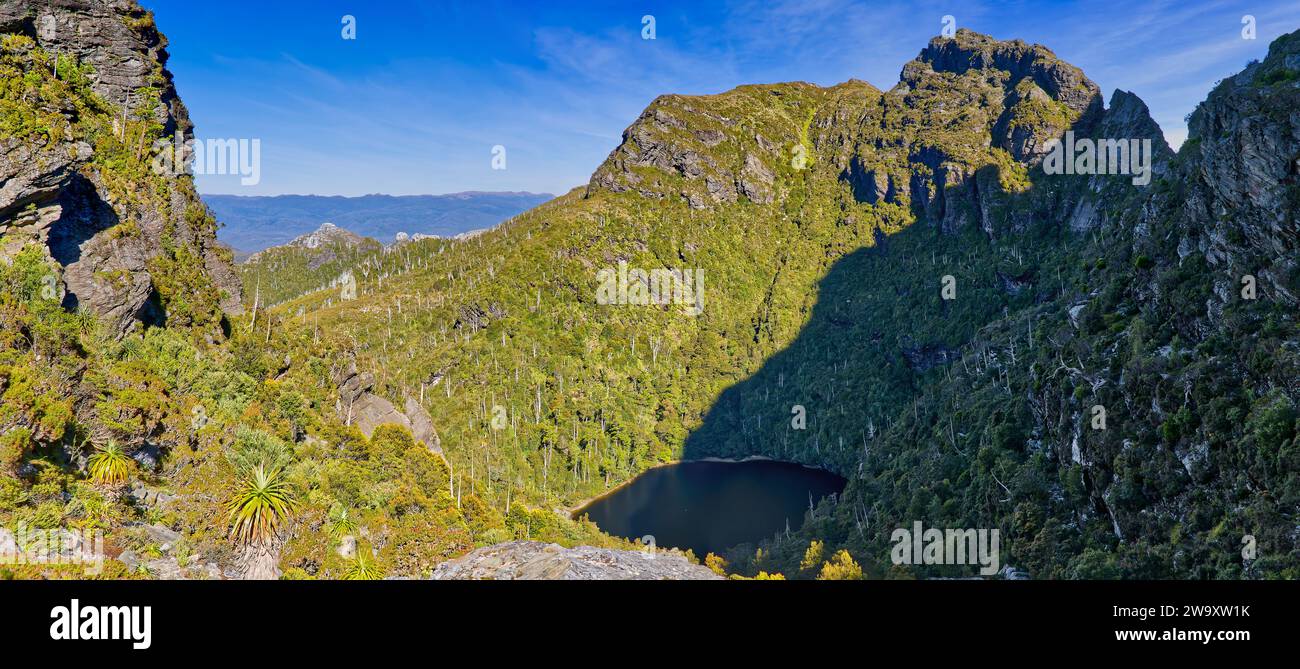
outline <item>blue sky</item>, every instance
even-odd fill
[[[1109,95],[1116,87],[1135,92],[1145,100],[1175,147],[1187,135],[1183,119],[1217,81],[1265,54],[1271,39],[1300,27],[1300,2],[1115,1],[1087,2],[908,2],[828,0],[534,2],[363,0],[245,1],[143,0],[170,41],[170,66],[201,137],[261,139],[261,182],[244,187],[237,176],[200,176],[202,193],[359,195],[369,193],[418,194],[481,190],[523,190],[560,194],[583,183],[618,141],[622,131],[655,96],[666,93],[709,94],[744,84],[800,80],[828,86],[855,77],[887,90],[895,84],[902,66],[940,32],[942,16],[953,15],[958,25],[998,37],[1042,43],[1085,71]],[[356,17],[356,40],[342,39],[342,16]],[[1242,38],[1242,16],[1255,16],[1257,40]],[[506,170],[492,170],[492,148],[506,147]],[[641,39],[644,15],[654,15],[656,40]]]

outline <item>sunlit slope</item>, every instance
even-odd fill
[[[1006,537],[1004,560],[1039,576],[1216,576],[1279,572],[1293,551],[1294,485],[1294,321],[1294,195],[1285,163],[1242,157],[1294,154],[1294,134],[1276,109],[1295,108],[1286,37],[1268,59],[1222,85],[1193,117],[1194,136],[1176,157],[1138,97],[1118,90],[1104,106],[1098,87],[1044,48],[966,33],[932,42],[888,93],[864,84],[746,86],[717,96],[659,98],[632,125],[588,185],[467,242],[425,241],[385,254],[364,268],[353,300],[326,290],[284,305],[278,312],[355,357],[393,401],[414,397],[433,415],[450,459],[491,501],[518,495],[541,507],[566,507],[660,462],[685,457],[763,455],[828,467],[851,479],[838,504],[825,504],[800,533],[728,555],[736,570],[795,572],[811,539],[848,549],[871,576],[952,575],[888,562],[890,530],[920,520],[933,527],[998,527]],[[1052,140],[1068,132],[1078,137],[1145,141],[1146,184],[1128,174],[1046,174],[1041,165]],[[639,293],[602,283],[624,270],[702,272],[703,304],[636,304]],[[1257,564],[1239,561],[1244,536],[1268,537],[1275,552]],[[1245,274],[1256,277],[1257,298],[1237,298]],[[1097,406],[1107,412],[1106,429],[1092,428]],[[1253,121],[1276,129],[1262,136],[1245,131]]]
[[[367,267],[354,301],[328,290],[289,303],[281,309],[299,324],[337,340],[378,377],[385,396],[423,398],[453,459],[500,492],[514,485],[539,500],[569,504],[656,463],[682,457],[685,439],[726,388],[748,378],[800,336],[824,291],[832,290],[874,330],[846,332],[836,348],[817,350],[777,378],[761,414],[745,415],[709,450],[728,455],[768,454],[849,471],[860,456],[819,420],[794,443],[760,431],[789,421],[792,404],[830,404],[855,425],[894,413],[911,397],[918,373],[904,352],[958,347],[1016,298],[997,290],[996,273],[1004,262],[1024,273],[1025,250],[990,248],[990,232],[1019,225],[1006,214],[1016,200],[1062,198],[1051,188],[1027,194],[1029,153],[1011,139],[1010,125],[1045,133],[1099,111],[1093,84],[1040,48],[962,33],[973,51],[1007,49],[1019,55],[1011,72],[985,68],[944,71],[930,67],[942,50],[905,69],[903,84],[887,94],[859,81],[825,89],[805,84],[747,86],[717,96],[658,98],[626,132],[622,143],[596,172],[590,184],[467,242],[425,241],[404,246]],[[678,269],[703,275],[703,310],[698,316],[689,305],[599,304],[601,270],[619,271],[622,262],[631,270]],[[1065,72],[1058,99],[1038,101],[1055,112],[1043,121],[1027,115],[1015,91]],[[846,255],[883,244],[864,274],[824,286],[831,267]],[[943,274],[957,275],[968,299],[940,305],[939,282]],[[921,217],[930,222],[915,234],[891,240]]]

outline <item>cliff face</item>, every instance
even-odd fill
[[[1180,176],[1189,185],[1181,213],[1185,221],[1184,240],[1178,251],[1184,256],[1194,250],[1203,253],[1210,265],[1221,272],[1215,288],[1217,302],[1232,300],[1241,289],[1241,276],[1254,275],[1267,295],[1293,307],[1300,303],[1300,258],[1296,257],[1300,228],[1300,52],[1300,33],[1291,33],[1272,44],[1267,58],[1224,80],[1191,115],[1186,153],[1188,161]]]
[[[126,0],[8,0],[0,4],[0,31],[4,36],[2,60],[7,81],[3,101],[6,131],[0,141],[0,252],[8,259],[28,244],[40,244],[63,269],[59,282],[67,308],[84,308],[102,317],[113,332],[126,333],[137,321],[213,327],[224,312],[239,312],[239,284],[228,253],[215,242],[216,222],[199,199],[190,176],[155,170],[154,157],[180,133],[192,138],[192,125],[166,68],[165,38],[155,28],[150,14]]]

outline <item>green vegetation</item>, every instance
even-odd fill
[[[382,580],[383,574],[366,556],[364,551],[358,553],[353,563],[344,576],[344,580]]]
[[[684,457],[761,455],[827,467],[851,478],[845,496],[810,513],[803,531],[714,557],[740,574],[854,575],[909,577],[952,573],[890,564],[886,529],[918,519],[949,527],[999,527],[1005,536],[1004,559],[1042,578],[1099,574],[1241,576],[1239,547],[1213,531],[1223,519],[1244,535],[1249,518],[1278,518],[1285,506],[1261,497],[1250,511],[1237,502],[1251,486],[1238,476],[1241,445],[1251,439],[1233,420],[1210,429],[1206,418],[1232,405],[1245,417],[1259,396],[1233,384],[1239,360],[1257,360],[1258,385],[1282,386],[1296,357],[1279,345],[1294,336],[1293,320],[1265,304],[1229,305],[1225,317],[1234,329],[1274,319],[1273,343],[1255,353],[1205,332],[1212,285],[1204,257],[1194,252],[1174,263],[1180,186],[1166,180],[1159,191],[1160,216],[1140,240],[1131,235],[1148,194],[1119,179],[1103,184],[1106,232],[1071,232],[1060,220],[1083,195],[1083,185],[1033,172],[984,140],[997,124],[1006,77],[912,71],[913,88],[887,97],[859,82],[825,90],[798,84],[744,87],[718,96],[656,99],[585,191],[576,191],[473,240],[414,242],[399,257],[381,256],[350,302],[333,290],[310,293],[272,310],[286,329],[307,330],[376,374],[379,393],[395,401],[416,397],[436,418],[447,459],[466,486],[495,508],[521,499],[539,508],[569,508],[656,464]],[[640,308],[595,303],[596,273],[621,261],[632,267],[703,269],[707,284],[704,314],[693,318],[679,306]],[[747,155],[761,155],[773,173],[774,204],[762,206],[743,196],[713,202],[703,182],[743,173]],[[938,169],[974,175],[978,200],[959,182],[869,202],[840,150],[892,184],[924,184]],[[932,147],[944,160],[908,163],[847,133],[831,119],[844,114],[886,134],[880,143]],[[1038,129],[1077,121],[1077,113],[1027,94],[1040,108],[1016,108],[1012,124]],[[673,155],[703,154],[701,175],[636,162],[650,143]],[[1110,430],[1085,429],[1095,403],[1110,409]],[[817,148],[805,170],[790,166],[794,146]],[[789,429],[793,405],[809,409],[808,430]],[[941,298],[943,276],[955,278],[957,300]],[[1192,391],[1170,395],[1171,371]],[[825,544],[814,560],[803,555],[812,538]],[[1277,569],[1287,549],[1252,569]],[[1289,442],[1291,432],[1280,431],[1268,453]],[[1288,487],[1281,475],[1269,479],[1270,491]],[[1081,460],[1070,456],[1078,425]],[[1168,298],[1150,302],[1147,286]]]
[[[297,506],[297,502],[280,468],[267,471],[265,464],[257,464],[243,479],[235,496],[229,503],[232,537],[244,542],[263,542],[277,534],[282,526],[290,517]]]
[[[1263,87],[1300,81],[1300,70],[1284,68],[1279,68],[1270,71],[1256,78],[1255,85]]]
[[[378,274],[401,266],[402,250],[398,248],[393,262],[385,262],[386,249],[378,242],[367,238],[354,245],[340,241],[332,241],[314,249],[290,245],[267,249],[237,267],[245,290],[244,299],[245,307],[278,305],[309,292],[315,292],[334,287],[343,274],[350,271],[360,279],[364,279],[373,271]]]
[[[416,576],[428,573],[437,563],[475,547],[515,538],[624,547],[627,543],[601,535],[590,523],[575,523],[546,509],[530,508],[516,496],[508,507],[485,504],[468,484],[456,483],[447,463],[399,427],[383,426],[368,439],[335,414],[329,388],[330,364],[339,357],[307,332],[285,333],[279,320],[268,341],[265,330],[248,333],[247,321],[236,322],[230,340],[210,344],[201,329],[151,328],[115,341],[82,314],[68,313],[42,294],[47,277],[58,270],[33,247],[0,272],[0,420],[4,474],[0,475],[0,525],[11,527],[22,521],[36,528],[97,526],[107,531],[109,545],[133,546],[127,523],[156,523],[183,529],[190,550],[218,560],[234,560],[239,543],[257,541],[279,529],[286,537],[280,560],[287,577],[343,578],[353,566],[332,550],[345,535],[368,535],[379,558],[367,563],[371,573],[382,563],[385,573]],[[119,465],[130,467],[138,484],[176,497],[170,504],[145,504],[133,495],[107,497],[89,483],[124,483]],[[150,446],[162,449],[165,466],[136,468],[127,454]],[[89,434],[108,434],[104,449],[91,455],[84,470],[76,462]],[[16,572],[24,576],[55,576],[62,568],[27,565]],[[105,577],[121,577],[121,571],[109,570]],[[282,369],[287,353],[293,364]]]
[[[92,149],[83,170],[111,203],[118,222],[107,234],[117,244],[147,243],[152,295],[167,327],[139,327],[127,333],[109,331],[90,313],[63,310],[62,270],[23,228],[5,227],[0,268],[0,527],[104,529],[111,556],[128,549],[189,568],[189,554],[233,566],[244,541],[260,541],[278,530],[285,543],[274,547],[287,577],[342,578],[350,567],[332,549],[346,532],[366,536],[384,573],[417,576],[472,547],[519,537],[573,544],[627,545],[518,497],[488,505],[463,474],[400,429],[380,429],[368,438],[335,412],[332,371],[345,354],[306,330],[287,331],[283,316],[225,322],[218,305],[224,298],[209,275],[209,260],[226,256],[210,249],[217,223],[199,201],[190,178],[160,172],[150,163],[169,147],[159,111],[167,82],[161,63],[153,63],[134,113],[124,113],[90,89],[96,73],[67,53],[56,60],[24,35],[0,37],[0,133],[23,141],[36,163],[54,157],[51,151]],[[141,523],[183,530],[183,546],[166,555],[130,528]],[[21,577],[62,577],[80,571],[55,565],[26,565],[3,572]],[[125,289],[136,277],[121,269],[95,273],[95,281],[114,290]],[[125,20],[137,33],[152,34],[152,16],[140,11]],[[116,562],[104,577],[142,576],[151,566],[129,572]],[[335,518],[329,537],[322,520],[335,508],[348,510]],[[38,210],[27,206],[20,214],[32,218]]]
[[[90,457],[88,464],[89,477],[92,482],[111,486],[118,486],[126,483],[129,477],[132,461],[125,453],[121,446],[115,440],[109,440],[104,446],[96,447],[96,453]]]
[[[0,269],[0,522],[104,528],[115,546],[147,549],[125,529],[130,522],[184,529],[186,549],[230,565],[251,543],[273,549],[286,578],[420,576],[477,546],[519,539],[629,547],[566,511],[655,465],[683,458],[761,455],[828,468],[850,479],[845,493],[808,511],[802,529],[704,558],[709,569],[740,578],[905,578],[952,575],[941,567],[890,564],[889,531],[919,518],[932,527],[998,528],[1004,560],[1041,578],[1295,577],[1300,465],[1295,318],[1282,301],[1225,299],[1210,259],[1194,241],[1184,202],[1208,140],[1193,138],[1152,192],[1120,180],[1055,179],[1014,159],[1016,145],[1079,123],[1090,89],[1048,53],[1037,53],[1038,77],[1058,76],[1072,104],[1049,97],[1022,73],[973,68],[957,74],[910,62],[902,87],[885,94],[866,84],[746,86],[714,97],[664,96],[650,106],[586,189],[576,190],[471,240],[422,240],[394,248],[279,249],[242,269],[249,315],[229,318],[220,335],[220,295],[203,274],[201,254],[171,221],[149,266],[168,324],[116,336],[85,315],[64,312],[50,281],[60,270],[33,244]],[[5,38],[3,128],[36,143],[70,131],[91,140],[108,187],[129,207],[150,208],[193,186],[160,178],[145,167],[157,122],[138,117],[114,132],[84,93],[75,62],[57,84],[28,74],[53,65],[29,43]],[[597,273],[619,266],[703,272],[704,308],[600,304]],[[433,416],[441,451],[394,424],[363,433],[339,398],[339,380],[352,365],[376,378],[374,392],[401,407],[410,399]],[[64,97],[92,112],[70,129],[45,112]],[[131,481],[169,501],[107,495],[93,484]],[[207,210],[190,206],[182,216],[188,229],[215,230]],[[1242,561],[1241,539],[1250,534],[1264,547],[1258,560]],[[331,284],[347,269],[357,281],[354,296]],[[1101,205],[1092,220],[1069,220],[1084,202]],[[1092,430],[1093,407],[1106,409],[1108,428]],[[789,422],[795,406],[807,410],[806,430]],[[138,219],[125,218],[123,235],[143,235]],[[82,460],[90,438],[112,445]],[[158,462],[128,474],[132,457]]]

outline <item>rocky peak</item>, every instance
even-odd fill
[[[655,100],[625,132],[621,143],[593,175],[587,191],[633,192],[656,199],[681,198],[697,210],[748,202],[765,206],[779,201],[808,180],[847,183],[853,200],[864,204],[893,203],[906,206],[948,231],[978,221],[992,233],[988,202],[1010,187],[1028,187],[1028,171],[1042,160],[1051,142],[1071,130],[1092,137],[1101,121],[1153,137],[1161,137],[1140,99],[1121,94],[1115,114],[1107,116],[1099,86],[1043,46],[1000,40],[963,29],[951,38],[936,38],[901,70],[900,82],[887,94],[856,79],[827,89],[800,82],[742,87],[713,96],[664,96]],[[982,170],[988,174],[982,185],[975,178]]]
[[[314,231],[297,237],[286,244],[269,248],[250,255],[244,262],[251,264],[257,263],[269,254],[281,249],[294,248],[310,250],[320,250],[321,254],[312,264],[312,269],[335,258],[334,247],[355,248],[365,243],[368,239],[326,221]]]
[[[959,29],[953,38],[935,37],[916,59],[904,66],[900,79],[901,84],[914,88],[925,82],[927,73],[948,73],[961,76],[972,70],[985,74],[993,72],[1004,73],[1008,95],[1028,82],[1054,100],[1058,101],[1079,115],[1100,110],[1102,99],[1099,87],[1085,76],[1082,70],[1061,60],[1047,47],[1037,44],[1028,44],[1020,40],[1003,41],[965,29]]]
[[[0,31],[5,37],[0,61],[5,76],[25,84],[5,91],[8,112],[24,117],[23,132],[0,139],[0,259],[8,258],[30,244],[44,247],[49,258],[60,266],[65,307],[87,309],[104,319],[112,332],[124,334],[138,322],[203,327],[215,334],[222,312],[239,313],[239,281],[231,266],[230,253],[215,242],[216,221],[199,199],[191,176],[158,170],[153,159],[180,130],[190,135],[189,115],[176,95],[166,63],[165,39],[156,29],[151,15],[129,0],[9,0],[0,4]]]
[[[1148,138],[1159,143],[1166,150],[1172,154],[1160,128],[1151,117],[1149,109],[1143,100],[1134,93],[1117,89],[1113,92],[1100,126],[1104,134],[1122,135],[1137,138]]]
[[[343,228],[338,227],[331,223],[326,222],[313,232],[298,237],[291,241],[289,245],[310,249],[314,249],[327,244],[338,243],[351,247],[363,242],[364,238]]]

